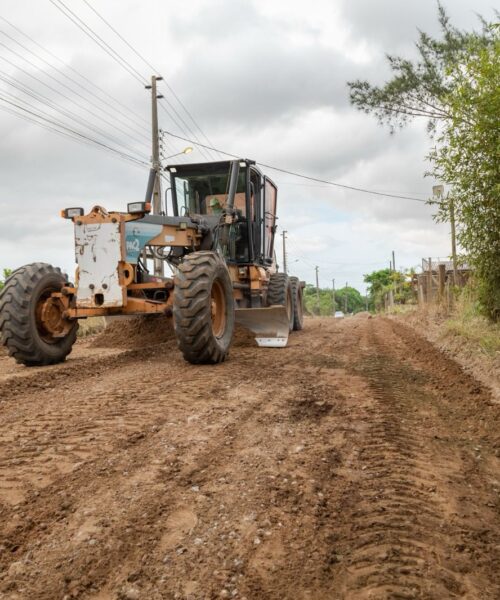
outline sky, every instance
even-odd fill
[[[0,27],[0,270],[40,260],[74,273],[73,225],[58,216],[62,207],[81,206],[88,212],[96,203],[114,210],[126,210],[126,204],[144,198],[151,151],[150,96],[142,83],[153,75],[151,65],[166,79],[158,85],[163,96],[159,114],[162,129],[265,164],[351,186],[427,199],[435,182],[424,174],[430,168],[425,158],[432,145],[423,122],[415,122],[393,135],[372,117],[350,107],[347,82],[358,78],[381,84],[389,78],[385,54],[414,57],[418,29],[437,36],[437,3],[433,0],[316,0],[304,1],[252,0],[119,0],[62,0],[73,21],[59,11],[60,0],[2,0]],[[278,234],[287,230],[288,271],[313,284],[317,264],[321,287],[352,285],[364,293],[363,274],[388,266],[394,250],[398,269],[417,267],[423,257],[447,257],[450,253],[449,226],[433,221],[433,208],[422,202],[371,195],[317,183],[264,168],[278,186]],[[492,0],[447,0],[443,3],[456,27],[468,29],[478,28],[477,14],[493,19]],[[35,111],[44,111],[45,116],[134,158],[135,162],[83,139],[61,135],[29,121]],[[106,44],[106,49],[129,64],[126,69],[75,25],[77,16]],[[214,160],[218,156],[195,145],[193,153],[166,162]],[[163,157],[181,151],[188,143],[165,135]],[[129,46],[92,11],[93,6],[127,42]],[[281,261],[281,238],[277,238],[276,250]]]

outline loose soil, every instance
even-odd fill
[[[487,388],[405,324],[365,315],[343,320],[311,319],[302,332],[293,333],[286,349],[258,349],[249,333],[239,329],[228,361],[218,366],[191,366],[181,359],[168,321],[114,324],[98,339],[80,341],[64,365],[29,370],[0,355],[0,599],[84,599],[100,600],[241,598],[252,599],[496,599],[500,597],[500,408]]]

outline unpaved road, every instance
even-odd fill
[[[64,365],[34,370],[17,367],[4,355],[0,360],[0,598],[48,600],[78,598],[135,600],[223,598],[252,599],[326,599],[445,598],[500,599],[500,477],[499,406],[493,403],[489,392],[406,326],[384,319],[361,316],[343,321],[309,320],[304,331],[293,335],[288,348],[282,350],[256,349],[241,335],[227,362],[217,367],[187,365],[170,339],[149,351],[94,348],[82,343]]]

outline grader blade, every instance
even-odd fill
[[[235,311],[236,322],[240,324],[254,333],[257,344],[261,347],[286,347],[289,334],[289,318],[285,307],[277,305],[269,307],[248,309],[249,308],[239,309]]]

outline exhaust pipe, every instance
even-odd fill
[[[156,169],[152,168],[151,168],[149,172],[149,176],[147,186],[145,198],[145,202],[147,203],[151,203],[154,189],[155,182],[157,174]]]

